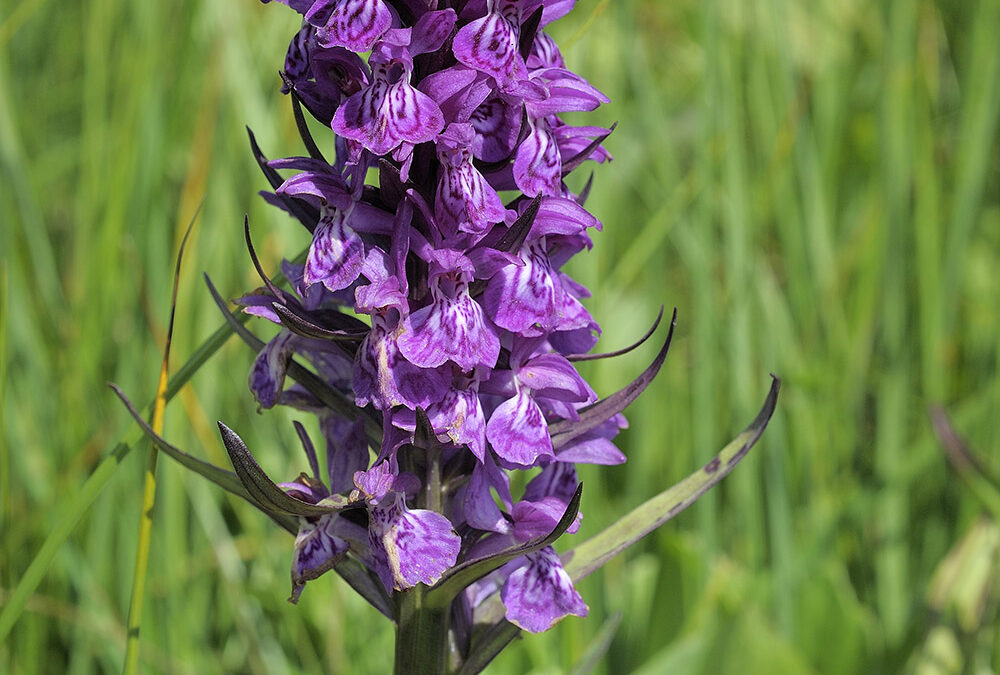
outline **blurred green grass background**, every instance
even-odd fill
[[[698,504],[579,586],[592,614],[515,643],[490,668],[493,673],[584,672],[610,634],[610,645],[592,673],[983,673],[1000,671],[998,522],[949,467],[928,423],[927,404],[941,401],[989,469],[1000,470],[1000,40],[998,0],[673,0],[581,0],[575,13],[551,27],[569,63],[613,99],[588,121],[620,126],[607,143],[616,160],[597,172],[589,206],[606,228],[571,270],[594,293],[588,307],[606,329],[599,349],[624,346],[647,327],[661,303],[679,308],[678,337],[661,375],[628,414],[632,427],[619,438],[629,463],[613,469],[584,469],[583,539],[696,468],[753,418],[773,372],[783,377],[782,398],[770,427],[744,464]],[[129,425],[125,413],[103,382],[113,379],[140,403],[154,393],[178,239],[203,198],[205,202],[185,260],[172,358],[176,368],[221,322],[199,276],[205,270],[230,298],[257,284],[242,243],[242,215],[248,212],[258,247],[269,270],[307,245],[306,232],[254,194],[266,186],[247,149],[246,124],[274,158],[302,152],[276,73],[298,19],[289,9],[248,0],[149,2],[9,0],[0,9],[0,603],[5,600],[82,482]],[[291,540],[263,516],[162,458],[142,640],[144,673],[382,673],[389,669],[392,628],[332,574],[311,583],[298,607],[286,603]],[[0,652],[0,670],[13,673],[116,672],[122,664],[145,450],[130,455],[64,546]],[[224,465],[213,421],[222,419],[241,433],[271,473],[290,477],[303,468],[287,411],[257,415],[245,384],[252,353],[232,339],[167,408],[165,436],[183,448]],[[597,392],[610,394],[642,370],[653,346],[586,370]]]

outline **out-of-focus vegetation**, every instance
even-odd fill
[[[741,673],[994,672],[1000,669],[998,516],[951,469],[928,421],[928,403],[942,402],[989,472],[1000,470],[1000,41],[998,0],[715,0],[580,0],[574,14],[551,27],[570,65],[613,99],[588,120],[620,125],[606,144],[616,161],[598,168],[589,206],[605,223],[594,248],[571,269],[594,292],[588,306],[606,330],[599,349],[623,346],[646,329],[661,303],[679,308],[678,337],[657,383],[628,411],[632,427],[619,438],[630,460],[623,467],[585,469],[582,539],[694,469],[751,419],[774,372],[783,377],[782,397],[771,426],[745,463],[694,507],[580,585],[592,613],[512,645],[491,668],[494,673],[571,672],[619,611],[622,619],[594,673]],[[300,153],[288,101],[279,94],[277,72],[298,18],[286,8],[245,0],[148,2],[9,0],[0,7],[0,601],[3,603],[89,473],[128,427],[127,415],[103,383],[112,379],[142,403],[155,391],[175,249],[200,201],[205,202],[183,266],[173,357],[176,366],[222,322],[199,277],[204,270],[230,298],[257,284],[241,239],[245,211],[268,269],[307,245],[306,232],[254,194],[265,186],[246,145],[246,124],[272,157]],[[388,670],[392,628],[332,574],[310,584],[297,608],[287,603],[291,539],[263,516],[162,457],[142,639],[144,673],[380,673]],[[144,447],[128,456],[65,545],[0,651],[0,670],[14,673],[115,672],[122,662],[141,488]],[[272,474],[293,476],[304,467],[287,411],[257,415],[245,381],[252,353],[232,339],[167,408],[166,438],[203,457],[225,464],[214,420],[236,427]],[[597,392],[610,393],[641,370],[654,347],[586,369]]]

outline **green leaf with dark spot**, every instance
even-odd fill
[[[706,465],[680,482],[644,503],[603,531],[567,552],[561,556],[566,570],[575,581],[587,576],[647,534],[673,518],[697,500],[700,496],[726,476],[747,453],[760,437],[767,425],[775,409],[780,383],[777,377],[772,376],[773,380],[769,393],[762,408],[753,422]]]

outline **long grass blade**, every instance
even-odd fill
[[[151,444],[148,451],[147,462],[143,476],[143,495],[133,581],[127,623],[127,638],[123,674],[132,675],[138,672],[140,651],[140,633],[150,550],[152,523],[156,493],[156,470],[158,454],[156,446]],[[174,274],[169,317],[150,428],[158,435],[162,434],[168,379],[170,350],[175,322],[178,288],[185,247],[201,208],[200,204],[192,217],[179,247]]]

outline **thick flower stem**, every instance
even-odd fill
[[[404,591],[397,591],[398,615],[396,637],[394,674],[399,675],[407,674],[418,675],[438,675],[446,672],[449,611],[447,607],[443,608],[425,606],[423,601],[426,587],[420,584],[415,587]]]

